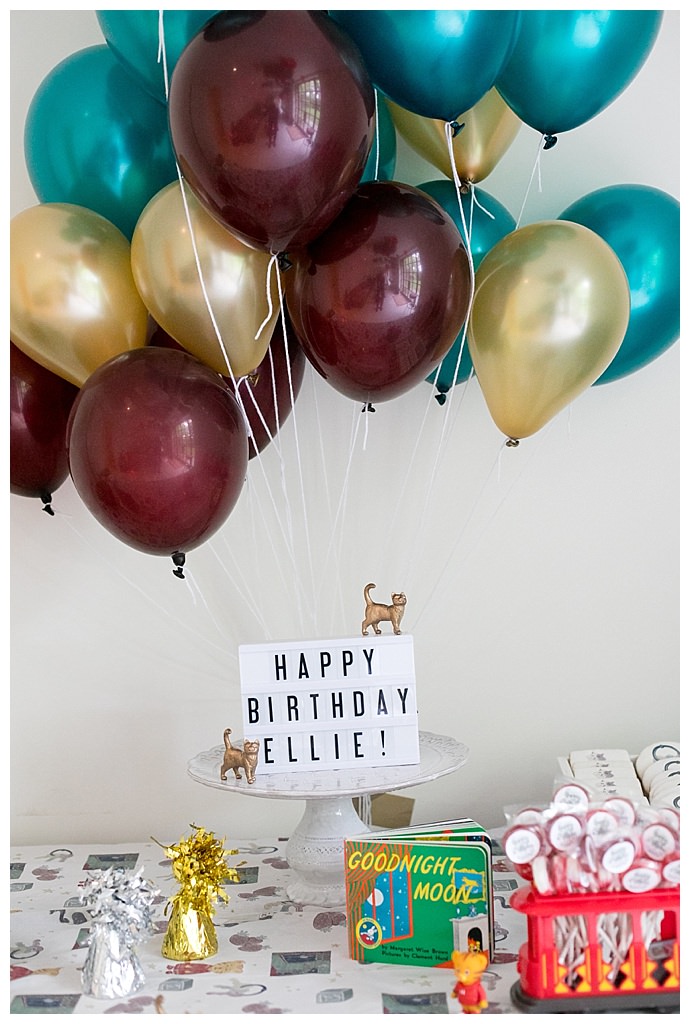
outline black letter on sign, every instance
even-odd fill
[[[254,697],[247,697],[247,720],[249,724],[256,724],[259,720],[259,715],[258,711],[259,705],[258,699]]]

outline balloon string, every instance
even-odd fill
[[[269,430],[269,444],[272,440],[279,450],[282,456],[282,441],[280,427],[280,416],[278,399],[277,384],[275,365],[272,348],[269,344],[268,355],[270,369],[274,419],[276,427],[274,435],[271,438]],[[286,364],[288,368],[288,373],[291,374],[289,351],[285,351]],[[291,393],[291,410],[293,410],[294,404],[294,400]],[[262,422],[265,422],[262,416]]]
[[[279,287],[280,283],[278,264],[278,254],[272,254],[267,267],[266,280],[266,293],[268,309],[267,315],[255,334],[255,340],[257,340],[264,329],[271,320],[273,316],[273,304],[270,284],[271,270],[275,264]]]
[[[468,229],[462,199],[462,186],[457,169],[452,141],[454,128],[451,122],[446,122],[445,130],[448,153],[453,175],[460,215],[464,231],[470,276],[470,293],[467,314],[463,325],[462,334],[453,380],[453,386],[456,382],[465,345],[467,333],[475,292],[475,277],[474,264],[471,252],[471,243],[475,196],[473,183],[469,184],[471,197],[470,208],[470,223]],[[449,414],[454,387],[450,391],[448,406],[446,410],[446,419]]]
[[[445,132],[449,158],[452,170],[458,203],[460,215],[463,227],[469,262],[470,276],[470,300],[468,308],[468,317],[474,295],[475,279],[473,263],[471,258],[470,239],[470,232],[468,232],[462,200],[462,183],[458,174],[452,142],[454,129],[451,122],[445,123]]]
[[[335,573],[336,587],[331,589],[331,592],[335,591],[341,621],[345,619],[345,606],[343,598],[343,591],[340,585],[342,558],[342,551],[345,540],[346,509],[349,501],[349,484],[353,458],[359,430],[361,426],[361,413],[357,413],[357,405],[353,403],[350,431],[350,455],[348,461],[346,475],[343,483],[342,504],[342,513],[334,524],[332,537],[337,538],[335,556]],[[336,601],[332,601],[331,634],[335,627]],[[326,577],[324,573],[324,582]]]
[[[211,305],[203,275],[199,254],[185,190],[184,179],[177,159],[175,156],[175,164],[182,197],[189,234],[192,245],[197,272],[205,304],[218,342],[226,364],[227,375],[232,381],[236,395],[238,386],[222,336]],[[158,25],[159,31],[159,53],[162,55],[166,103],[169,98],[169,81],[167,65],[167,54],[165,40],[163,17],[163,11],[159,11]],[[244,418],[249,432],[252,430]]]
[[[223,339],[211,305],[206,286],[188,204],[183,175],[176,160],[176,166],[189,234],[192,245],[197,273],[205,304],[218,342],[226,364],[227,376],[231,379],[236,395],[238,390],[238,382],[235,377]],[[248,432],[252,429],[248,427]]]
[[[445,413],[441,438],[442,442],[446,432],[446,425],[450,416],[450,412],[458,380],[462,358],[465,351],[472,299],[474,294],[474,276],[472,276],[472,295],[465,320],[462,329],[460,343],[453,373],[452,385],[449,392]],[[470,184],[471,201],[470,206],[469,230],[467,234],[468,240],[468,254],[470,265],[473,268],[473,261],[471,253],[471,239],[472,235],[475,193],[474,185]]]
[[[167,607],[152,599],[149,593],[137,584],[132,578],[121,571],[116,564],[104,557],[101,547],[92,544],[82,531],[77,528],[72,521],[72,517],[60,512],[61,517],[65,519],[69,527],[82,543],[86,545],[94,556],[109,567],[109,569],[135,590],[147,602],[152,605],[160,613],[162,617],[173,622],[179,630],[190,633],[195,640],[204,642],[209,648],[220,655],[224,666],[228,654],[227,647],[218,645],[199,631],[192,630],[186,620],[172,614]],[[193,593],[188,581],[189,571],[187,566],[185,578],[188,593],[193,597]],[[174,589],[178,590],[179,584]]]
[[[541,193],[541,156],[543,136],[539,140],[539,144],[536,157],[530,177],[517,221],[515,230],[517,230],[520,226],[528,198],[535,175],[537,173],[538,181],[538,189]]]
[[[253,387],[248,377],[243,379],[246,383],[246,398],[251,401],[251,404],[263,427],[268,438],[271,439],[271,432],[260,407],[257,402],[253,392]],[[238,388],[237,395],[237,399],[244,414],[246,423],[249,424],[248,429],[248,438],[252,445],[256,456],[259,454],[259,447],[245,407],[243,394]],[[273,373],[272,359],[271,361],[271,368]]]
[[[335,559],[335,591],[341,589],[337,584],[339,580],[341,560],[339,553],[342,546],[342,536],[345,520],[345,511],[348,502],[350,478],[357,438],[361,424],[361,415],[354,412],[357,406],[353,406],[353,419],[349,453],[339,499],[335,514],[331,519],[332,525],[325,557],[323,561],[324,567],[327,566],[334,548],[338,553]],[[320,589],[317,595],[317,601],[320,601]],[[336,539],[339,535],[341,539],[339,545]],[[326,582],[325,571],[322,582]],[[333,585],[334,580],[330,580],[329,586]]]
[[[377,182],[379,177],[380,140],[379,133],[379,102],[378,91],[374,88],[375,112],[375,138],[376,154],[374,178]]]
[[[495,221],[495,215],[483,206],[479,201],[476,196],[476,188],[473,182],[470,184],[472,199],[472,204],[477,206],[483,213],[491,219]]]
[[[502,441],[493,465],[484,483],[480,489],[469,513],[461,529],[458,533],[432,589],[420,610],[415,621],[411,625],[411,629],[416,627],[428,608],[454,557],[457,550],[467,531],[477,509],[481,498],[488,485],[495,467],[497,471],[497,480],[500,481],[500,471],[506,442]],[[482,524],[479,535],[471,547],[467,549],[457,568],[476,550],[481,540],[495,520],[516,484],[520,479],[543,442],[552,424],[547,424],[538,437],[534,438],[534,445],[530,445],[529,454],[524,461],[510,484],[504,491],[498,503],[489,517],[485,518]]]
[[[166,102],[168,98],[169,86],[167,62],[167,54],[164,39],[164,10],[158,10],[158,27],[159,41],[157,59],[157,64],[162,62]]]
[[[222,537],[227,554],[222,559],[212,540],[209,544],[209,548],[227,578],[236,591],[242,602],[243,606],[250,610],[266,637],[270,635],[268,625],[261,611],[261,606],[254,598],[251,587],[246,580],[232,549],[225,538]],[[232,564],[234,572],[229,572],[227,565],[228,559]],[[254,526],[255,520],[252,516],[251,521]],[[238,578],[242,586],[238,586]],[[277,558],[275,564],[279,564]]]
[[[185,578],[189,579],[190,589],[194,605],[198,604],[194,593],[198,594],[200,600],[206,612],[210,619],[216,627],[220,635],[225,636],[227,631],[222,628],[216,616],[211,609],[202,591],[198,585],[192,573],[190,573],[189,568],[185,565]],[[217,555],[212,546],[209,545],[213,554],[217,559]],[[236,654],[234,659],[237,660]]]
[[[414,446],[411,454],[407,461],[406,470],[391,520],[395,522],[399,521],[399,513],[404,501],[413,472],[416,459],[428,419],[429,410],[435,396],[431,391],[428,396],[422,421],[416,435]],[[384,563],[394,539],[392,531],[388,531],[383,557]],[[415,532],[415,538],[419,533],[419,522]],[[432,483],[427,487],[427,493],[431,489]],[[404,584],[404,574],[400,584]]]
[[[365,426],[363,439],[362,450],[366,451],[368,436],[369,425],[369,421],[371,413],[368,403],[363,409]]]
[[[277,555],[274,543],[276,532],[280,533],[292,570],[292,581],[296,591],[296,602],[300,626],[303,630],[303,596],[300,581],[299,567],[296,552],[294,533],[291,511],[291,505],[287,491],[284,461],[280,459],[281,481],[281,487],[284,503],[284,515],[281,515],[262,458],[254,459],[252,465],[262,476],[277,525],[277,531],[268,524],[265,513],[265,502],[258,501],[257,506],[258,512],[264,524],[266,534],[269,538],[271,546],[275,556],[275,565],[280,566],[281,562]],[[252,476],[248,474],[247,483],[250,490],[253,486]],[[252,522],[258,517],[252,515]]]
[[[324,481],[325,521],[331,524],[331,532],[326,556],[323,560],[321,582],[317,590],[317,605],[320,609],[326,604],[322,592],[323,588],[328,580],[328,595],[332,600],[330,622],[330,633],[333,633],[337,603],[340,607],[341,620],[344,616],[343,594],[339,585],[342,547],[344,535],[344,517],[337,513],[334,517],[332,509],[333,503],[329,484],[333,474],[333,466],[328,464],[323,441],[324,433],[321,427],[320,400],[316,386],[316,375],[311,373],[312,403],[316,417],[316,436],[318,437],[321,468],[321,477]],[[361,415],[357,410],[356,403],[352,403],[352,418],[350,436],[350,460],[355,445],[357,431],[361,423]],[[335,566],[332,577],[328,577],[328,561],[332,549],[335,549]]]
[[[295,397],[293,385],[291,362],[289,356],[289,348],[284,300],[284,295],[280,273],[280,264],[276,263],[276,268],[278,291],[285,357],[291,405],[292,413],[291,417],[297,463],[306,542],[306,547],[312,595],[315,595],[315,585],[314,570],[308,518],[307,505],[304,484],[304,477],[299,439],[298,418],[295,406]],[[316,613],[315,601],[310,604],[314,618]]]

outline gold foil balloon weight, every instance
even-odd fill
[[[172,909],[162,948],[162,955],[169,959],[183,962],[204,959],[214,955],[218,950],[218,942],[215,927],[210,913],[195,907],[187,900],[182,900],[178,894],[172,901]]]
[[[170,917],[162,948],[162,955],[169,959],[180,961],[200,960],[214,955],[219,948],[213,918],[214,903],[228,900],[223,884],[239,882],[237,871],[227,866],[227,857],[236,854],[237,850],[225,850],[221,841],[215,838],[214,833],[193,825],[194,833],[177,844],[163,847],[167,856],[172,862],[172,874],[181,887],[170,900],[166,912],[171,907]]]

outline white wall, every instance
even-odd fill
[[[11,830],[15,843],[104,842],[156,838],[171,842],[194,822],[233,838],[288,834],[303,812],[294,802],[232,796],[195,784],[185,773],[188,758],[221,742],[225,726],[242,732],[236,645],[260,640],[357,635],[363,611],[362,586],[373,579],[379,599],[400,588],[409,596],[404,629],[414,635],[421,729],[455,736],[470,746],[470,762],[457,773],[411,790],[418,822],[465,813],[491,827],[501,823],[505,805],[549,799],[558,754],[599,745],[636,751],[654,740],[679,738],[679,343],[649,365],[620,381],[592,388],[536,435],[510,451],[490,417],[476,382],[455,388],[446,438],[439,440],[445,413],[426,384],[378,409],[353,452],[343,529],[332,547],[329,534],[346,477],[351,427],[359,409],[308,373],[293,419],[282,431],[289,509],[297,536],[299,579],[311,588],[304,536],[308,541],[318,601],[314,617],[301,622],[296,610],[294,575],[274,515],[287,516],[275,451],[251,462],[246,491],[219,534],[187,556],[187,582],[174,578],[170,560],[137,552],[114,539],[86,510],[69,479],[54,493],[52,519],[37,500],[11,496]],[[542,189],[530,188],[522,224],[556,217],[568,204],[600,186],[628,183],[651,185],[679,198],[679,11],[667,11],[655,49],[627,91],[594,120],[567,134],[541,160]],[[25,173],[22,137],[27,107],[44,76],[65,56],[103,40],[93,11],[14,11],[11,16],[11,215],[37,202]],[[528,187],[540,137],[526,126],[498,168],[481,185],[518,216]],[[440,176],[400,144],[397,177],[413,184]],[[263,624],[250,611],[254,600],[262,609]]]

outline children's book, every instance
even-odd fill
[[[451,967],[452,950],[484,950],[492,959],[494,948],[491,849],[490,837],[476,821],[465,818],[393,830],[374,831],[344,839],[346,906],[350,958],[364,963],[415,964],[421,966]]]

